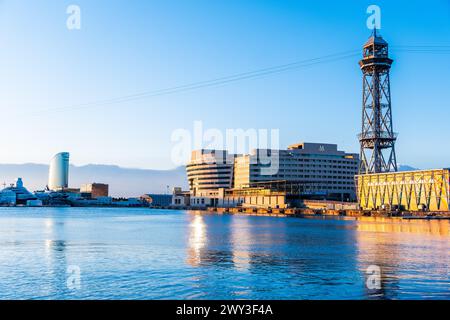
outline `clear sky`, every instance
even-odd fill
[[[391,72],[394,125],[399,134],[397,149],[399,163],[425,168],[450,166],[450,76],[450,53],[401,51],[395,46],[450,46],[450,0],[412,1],[360,1],[226,0],[169,0],[147,1],[103,0],[32,0],[0,0],[0,127],[2,131],[0,163],[48,163],[53,154],[60,151],[69,151],[74,165],[96,163],[145,168],[166,169],[173,167],[170,157],[172,132],[179,128],[192,129],[194,120],[202,120],[205,128],[255,128],[280,129],[281,147],[300,141],[337,143],[345,151],[360,152],[356,136],[360,130],[362,76],[355,57],[212,87],[107,105],[73,109],[65,107],[177,86],[351,50],[358,50],[371,34],[366,25],[366,8],[373,3],[382,8],[382,36],[392,45],[391,54],[395,62]],[[81,30],[68,31],[66,9],[71,3],[81,7]]]

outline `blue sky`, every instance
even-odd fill
[[[366,26],[366,8],[373,3],[382,8],[382,35],[392,45],[391,54],[395,61],[391,73],[394,127],[400,133],[397,145],[398,162],[421,168],[450,167],[449,128],[450,110],[450,53],[419,53],[397,50],[395,46],[450,46],[450,0],[412,1],[339,1],[205,0],[114,1],[100,0],[43,1],[0,0],[0,112],[0,127],[2,131],[0,163],[47,163],[53,154],[60,151],[70,151],[73,164],[101,163],[132,167],[166,169],[173,167],[170,157],[172,132],[179,128],[192,129],[194,120],[202,120],[205,128],[255,128],[280,129],[281,147],[300,141],[337,143],[345,151],[360,152],[356,136],[360,130],[362,77],[355,57],[249,80],[238,81],[226,85],[90,108],[49,110],[181,85],[361,48],[371,33]],[[81,7],[82,30],[70,31],[66,28],[66,7],[75,3]]]

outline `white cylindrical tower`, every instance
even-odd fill
[[[69,160],[70,154],[66,152],[62,152],[55,155],[50,162],[49,173],[48,189],[53,191],[57,191],[62,190],[68,188],[69,172]]]

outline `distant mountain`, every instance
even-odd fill
[[[186,190],[188,189],[186,174],[184,166],[171,170],[155,170],[124,168],[112,165],[97,165],[91,164],[83,166],[70,166],[69,181],[70,187],[79,188],[82,184],[95,182],[109,184],[111,195],[117,197],[121,196],[126,197],[135,197],[147,193],[166,193],[168,185],[170,190],[175,186],[179,186]],[[34,164],[0,164],[0,184],[4,184],[8,185],[15,182],[19,176],[23,178],[25,186],[31,191],[43,190],[47,184],[48,178],[48,165]],[[399,171],[409,171],[417,169],[407,165],[399,165]]]
[[[139,196],[146,193],[166,193],[168,185],[170,190],[175,186],[179,186],[187,190],[187,181],[185,168],[181,167],[171,170],[152,170],[124,168],[112,165],[95,165],[92,164],[83,166],[70,166],[69,179],[69,186],[75,188],[79,188],[81,184],[95,182],[109,184],[111,195],[117,197],[121,196],[126,197],[132,197]],[[48,165],[36,164],[0,164],[0,183],[3,184],[4,182],[8,185],[15,182],[18,177],[23,178],[25,186],[31,191],[39,190],[43,190],[47,184],[48,178]]]
[[[420,169],[416,168],[406,165],[399,164],[398,166],[398,170],[401,171],[411,171],[418,170]]]

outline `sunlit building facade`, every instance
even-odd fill
[[[54,191],[59,191],[68,188],[69,178],[69,162],[70,154],[66,152],[62,152],[55,155],[50,162],[49,173],[48,189]]]
[[[282,193],[291,195],[299,199],[312,199],[346,201],[356,201],[355,184],[354,177],[358,173],[359,161],[359,155],[338,150],[337,144],[309,143],[299,143],[290,146],[285,150],[276,150],[256,149],[246,155],[234,155],[221,150],[199,150],[192,153],[191,161],[187,166],[187,173],[191,196],[190,201],[191,206],[225,206],[240,205],[248,203],[253,206],[280,207],[286,206],[286,201],[281,201]]]
[[[192,152],[191,159],[186,168],[187,172],[187,176],[191,194],[190,201],[192,206],[203,206],[216,205],[219,193],[219,189],[230,189],[233,185],[234,155],[230,155],[227,151],[219,150],[197,150]]]
[[[235,162],[234,175],[234,188],[239,189],[251,187],[266,187],[269,182],[283,182],[298,189],[298,193],[303,197],[308,197],[333,200],[348,201],[356,200],[354,177],[358,173],[359,155],[338,150],[337,144],[311,143],[302,143],[290,145],[287,150],[254,150],[251,154],[237,157]],[[268,166],[259,160],[262,154],[271,154],[273,170],[268,174],[264,174],[264,170]]]
[[[411,211],[450,211],[449,205],[450,199],[450,169],[435,169],[431,170],[422,170],[360,175],[356,177],[358,201],[361,208],[365,210],[375,210],[382,209],[391,210],[395,209]]]

